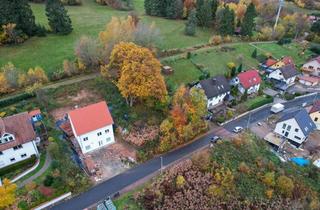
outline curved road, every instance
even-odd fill
[[[54,206],[50,209],[59,210],[78,210],[83,209],[104,199],[109,195],[112,195],[126,187],[151,174],[159,170],[161,161],[159,156],[150,160],[133,168],[106,181],[75,197]],[[210,136],[212,136],[214,132],[202,137],[188,145],[163,155],[163,166],[165,167],[187,155],[209,144],[210,140]],[[247,125],[266,119],[270,114],[270,105],[254,111],[238,119],[236,119],[224,125],[223,128],[231,132],[234,127],[237,126],[247,127]],[[295,109],[302,108],[302,104],[306,102],[310,105],[315,100],[320,98],[320,94],[315,94],[298,98],[288,102],[284,103],[286,109],[283,113],[286,113],[286,110],[291,110]]]

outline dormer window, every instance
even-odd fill
[[[0,139],[0,144],[3,144],[9,142],[16,140],[15,139],[13,135],[8,133],[5,133]]]

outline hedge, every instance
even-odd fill
[[[23,167],[25,167],[30,166],[30,167],[34,165],[37,159],[38,158],[34,155],[31,156],[31,157],[27,159],[8,166],[0,169],[0,177],[1,177],[20,168]]]
[[[249,107],[249,110],[252,110],[262,106],[269,103],[273,102],[273,98],[271,97],[268,97],[264,98],[264,99],[253,104]]]
[[[13,104],[14,104],[23,100],[25,100],[35,97],[35,96],[36,95],[27,93],[24,93],[14,96],[2,99],[1,101],[0,99],[0,108],[1,108],[12,105]]]

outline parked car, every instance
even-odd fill
[[[285,108],[285,106],[283,104],[279,103],[275,104],[271,107],[271,112],[275,114],[276,114],[283,111]]]
[[[211,137],[210,141],[211,143],[215,143],[217,141],[221,139],[221,137],[219,136],[214,136],[212,137]]]
[[[239,132],[243,131],[243,127],[239,126],[236,126],[233,130],[234,133],[241,133]]]
[[[258,126],[262,126],[262,123],[260,122],[257,123]]]

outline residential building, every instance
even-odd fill
[[[234,80],[235,84],[238,84],[238,90],[243,94],[247,91],[248,95],[249,94],[257,93],[259,90],[261,82],[262,81],[260,76],[258,72],[258,70],[248,70],[248,71],[240,73],[238,75]]]
[[[286,90],[289,87],[293,85],[294,85],[296,79],[299,74],[299,72],[298,72],[293,64],[289,64],[275,70],[268,75],[268,78],[275,83],[276,83],[276,87],[282,90]]]
[[[309,134],[315,130],[316,126],[312,120],[308,113],[305,109],[304,109],[289,113],[285,115],[277,122],[276,127],[274,131],[277,134],[289,140],[289,142],[297,147],[301,147],[299,146],[308,138]]]
[[[273,71],[283,67],[290,64],[294,65],[293,59],[287,55],[279,60],[275,60],[271,58],[267,59],[265,63],[261,65],[264,70],[268,73],[274,72]]]
[[[320,76],[320,56],[317,57],[309,61],[302,66],[302,71],[306,74],[316,76]]]
[[[319,84],[319,79],[315,77],[305,76],[306,75],[298,77],[299,81],[299,83],[300,83],[307,86],[315,86]]]
[[[311,118],[315,124],[318,130],[320,130],[320,100],[319,100],[315,102],[309,112],[309,114]]]
[[[80,147],[83,154],[93,151],[111,144],[115,142],[114,134],[113,129],[113,120],[107,105],[105,101],[104,101],[81,108],[78,108],[69,112],[68,115],[73,133]]]
[[[18,162],[29,158],[33,155],[39,156],[39,154],[36,143],[37,137],[31,122],[31,120],[27,112],[23,112],[25,113],[21,113],[3,118],[0,118],[0,168],[8,166]]]
[[[231,88],[227,80],[224,76],[217,76],[215,77],[200,81],[198,85],[197,84],[198,87],[203,89],[207,98],[207,105],[208,109],[211,109],[216,106],[222,104],[224,100],[230,93]]]
[[[42,120],[41,110],[40,109],[36,109],[36,110],[31,111],[28,113],[31,119],[32,123],[36,123]]]

